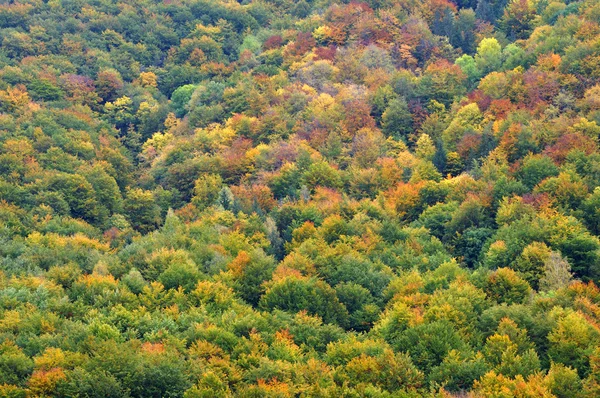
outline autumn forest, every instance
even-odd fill
[[[51,397],[197,398],[201,397],[446,398],[599,398],[600,392],[600,1],[586,0],[2,0],[0,6],[0,398]]]

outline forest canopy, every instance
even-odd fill
[[[575,398],[600,397],[600,3],[596,0],[243,0],[9,0],[0,5],[0,397],[367,397],[378,398],[435,396]]]

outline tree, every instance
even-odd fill
[[[544,262],[544,272],[542,277],[539,282],[540,288],[543,290],[549,291],[558,290],[567,287],[572,280],[571,268],[567,260],[562,257],[559,252],[551,252]]]
[[[534,20],[536,16],[534,7],[532,2],[528,0],[511,0],[506,7],[503,15],[499,22],[500,26],[508,37],[513,40],[527,39],[532,31],[534,26]]]
[[[97,221],[99,216],[98,204],[93,186],[81,175],[77,174],[58,173],[50,178],[48,188],[60,194],[68,204],[72,216],[76,218],[81,218],[92,223]]]
[[[518,303],[522,303],[529,298],[531,291],[529,284],[518,276],[514,271],[508,268],[501,268],[491,273],[487,279],[485,289],[491,298],[499,303],[503,303],[504,302],[509,304]]]
[[[539,242],[533,242],[525,248],[512,268],[520,273],[534,289],[538,287],[541,282],[540,279],[546,274],[546,264],[553,254],[550,248],[543,243]]]
[[[96,91],[100,97],[104,102],[114,101],[118,96],[124,85],[121,76],[118,71],[114,70],[104,70],[99,72],[97,76],[95,81]]]
[[[106,168],[101,164],[97,164],[90,169],[82,172],[86,179],[92,186],[95,192],[95,197],[99,207],[99,219],[104,220],[114,213],[119,213],[122,208],[122,199],[120,190],[117,183],[113,177],[106,172]]]
[[[524,185],[530,189],[534,187],[543,180],[548,177],[558,176],[559,171],[552,159],[546,156],[529,154],[525,158],[521,167],[517,173],[517,175]]]
[[[467,77],[470,86],[473,87],[480,76],[480,72],[477,67],[475,59],[471,55],[465,54],[460,57],[456,59],[455,63],[460,67],[463,72]]]
[[[502,53],[500,43],[494,38],[484,38],[479,44],[477,48],[477,52],[474,58],[478,70],[481,75],[485,75],[491,72],[499,70],[502,64]]]
[[[23,353],[21,349],[12,342],[8,340],[0,344],[0,382],[3,384],[20,385],[24,385],[26,378],[30,375],[33,370],[33,361]]]
[[[208,174],[200,176],[196,181],[194,188],[194,195],[191,201],[201,210],[214,204],[217,200],[223,183],[221,177],[216,174]]]
[[[382,354],[375,356],[361,355],[350,360],[336,376],[340,377],[344,382],[351,386],[359,386],[362,384],[369,384],[382,387],[389,392],[410,390],[414,391],[422,386],[423,380],[423,373],[417,369],[408,355],[403,353],[394,353],[389,347]]]
[[[232,273],[235,279],[235,289],[240,295],[245,300],[253,306],[257,306],[265,290],[264,282],[270,279],[276,266],[273,258],[268,256],[261,249],[257,249],[249,253],[245,251],[240,251],[234,260],[229,263],[228,268]]]
[[[544,380],[548,387],[551,393],[560,398],[577,398],[581,396],[583,384],[576,370],[558,363],[552,363],[549,371]]]
[[[540,371],[540,361],[536,353],[528,339],[527,331],[517,327],[516,323],[508,318],[505,318],[500,321],[497,332],[493,335],[487,338],[483,352],[487,361],[496,372],[505,376],[513,378],[517,376],[527,377]]]
[[[340,303],[335,291],[328,285],[324,282],[313,278],[300,278],[292,276],[271,282],[260,302],[260,307],[266,309],[279,309],[294,312],[305,310],[312,315],[318,315],[327,323],[333,323],[343,326],[347,326],[348,316],[348,312],[344,305]]]
[[[449,322],[444,320],[421,324],[408,329],[395,341],[391,343],[394,348],[403,352],[408,352],[413,361],[421,371],[427,374],[435,367],[440,365],[449,352],[453,350],[460,350],[465,348],[465,343]]]
[[[65,373],[66,379],[57,386],[56,396],[60,397],[79,396],[85,396],[91,398],[99,398],[103,397],[110,398],[114,398],[121,397],[124,393],[121,383],[112,375],[102,370],[98,371],[89,372],[79,366],[73,370]]]
[[[455,350],[451,350],[440,365],[432,370],[430,378],[433,382],[439,383],[444,385],[444,389],[450,392],[456,392],[468,390],[472,387],[474,382],[479,379],[488,372],[489,366],[485,361],[481,353],[473,354],[469,352]]]
[[[158,227],[161,221],[160,216],[160,209],[156,203],[152,192],[137,188],[128,190],[123,205],[123,209],[127,218],[133,227],[135,229],[143,233],[147,233]]]
[[[554,327],[548,336],[548,340],[550,344],[548,351],[549,358],[553,361],[576,369],[580,377],[585,377],[590,371],[589,357],[600,342],[600,333],[591,325],[587,321],[582,314],[571,310],[563,310],[558,308],[550,314],[558,318]]]
[[[359,331],[369,330],[375,321],[380,310],[378,306],[374,304],[374,299],[369,290],[353,282],[343,282],[335,286],[336,294],[339,300],[346,308],[349,314],[349,328]]]
[[[600,232],[600,187],[596,187],[583,203],[584,214],[583,215],[586,225],[594,234],[598,235]]]
[[[465,7],[460,9],[454,21],[453,34],[450,38],[450,41],[453,46],[461,48],[465,54],[471,54],[475,51],[476,36],[475,38],[476,20],[476,15],[472,8]]]
[[[407,135],[413,131],[413,117],[409,110],[407,102],[404,98],[397,98],[390,101],[388,107],[382,115],[382,125],[384,133],[389,137],[392,137],[398,140],[405,140]]]
[[[446,129],[441,134],[447,149],[454,149],[460,140],[468,132],[476,131],[480,129],[483,116],[477,104],[475,103],[471,103],[460,108]]]
[[[318,187],[324,187],[337,188],[341,187],[342,183],[339,171],[334,168],[324,161],[320,161],[312,164],[309,166],[307,171],[302,175],[302,180],[307,187],[313,190]]]
[[[154,344],[148,343],[141,347],[141,353],[137,356],[139,361],[136,366],[134,372],[127,376],[127,384],[132,398],[152,397],[156,398],[163,397],[176,397],[183,396],[184,391],[188,389],[191,385],[189,377],[187,373],[187,365],[180,357],[176,351],[172,349],[166,349],[159,343]]]
[[[187,113],[188,109],[188,104],[197,86],[192,84],[188,84],[182,86],[178,88],[172,93],[171,98],[171,104],[174,110],[177,117],[183,117]]]
[[[509,1],[510,0],[478,0],[477,2],[476,13],[479,18],[485,21],[490,23],[495,24],[498,19],[502,16],[505,8]]]
[[[201,276],[198,266],[191,260],[183,262],[174,262],[166,269],[160,275],[158,279],[166,289],[175,289],[182,287],[188,291],[193,290]]]

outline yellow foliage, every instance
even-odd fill
[[[17,332],[22,319],[21,320],[21,315],[18,311],[14,310],[7,310],[2,315],[2,319],[0,319],[0,331],[7,332]]]
[[[152,72],[141,72],[139,76],[139,80],[141,85],[144,87],[157,87],[157,76]]]
[[[13,87],[9,87],[5,90],[0,90],[0,109],[3,109],[9,112],[12,112],[22,108],[31,101],[30,100],[26,87],[22,85],[18,85]]]
[[[66,376],[63,370],[59,368],[54,368],[46,371],[36,370],[31,376],[28,382],[30,397],[47,397],[54,396],[56,385],[62,380],[66,379]]]

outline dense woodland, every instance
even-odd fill
[[[451,397],[600,397],[600,2],[593,0],[378,0],[355,2],[322,0],[4,0],[0,8],[0,397]]]

